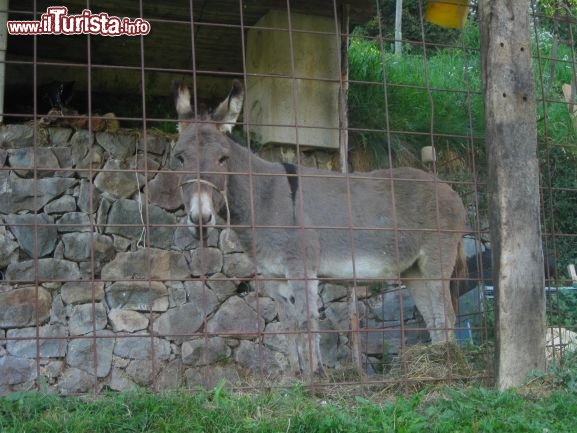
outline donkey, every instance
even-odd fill
[[[465,226],[465,210],[458,193],[432,175],[414,168],[397,168],[347,176],[331,171],[266,161],[231,139],[226,133],[231,131],[243,107],[244,91],[240,82],[235,81],[229,95],[212,114],[194,120],[188,87],[179,84],[175,96],[179,122],[179,136],[172,155],[180,172],[180,189],[191,229],[197,237],[206,238],[216,225],[217,215],[224,215],[237,233],[242,246],[252,257],[257,272],[264,277],[276,278],[268,286],[269,293],[278,303],[279,317],[290,329],[288,354],[290,366],[295,372],[324,373],[319,343],[318,278],[359,281],[378,279],[403,280],[424,320],[433,343],[451,341],[455,317],[450,292],[450,279],[458,258],[463,258],[461,241]]]

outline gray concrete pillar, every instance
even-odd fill
[[[299,145],[339,149],[339,55],[335,22],[333,18],[292,13],[290,33],[287,11],[271,10],[254,26],[272,29],[252,29],[248,31],[246,61],[248,77],[245,116],[250,124],[250,130],[262,144],[270,143],[297,144],[297,128]],[[284,125],[288,126],[261,126],[257,124]],[[290,34],[292,39],[293,52],[291,57]],[[249,74],[264,74],[268,76],[253,76]],[[310,33],[306,31],[322,32],[327,34]]]

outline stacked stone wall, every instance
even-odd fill
[[[235,385],[263,373],[269,378],[280,376],[288,370],[283,326],[278,319],[275,301],[257,290],[251,261],[241,248],[233,232],[214,231],[203,247],[189,232],[177,190],[177,179],[166,171],[173,137],[148,132],[144,141],[141,131],[98,132],[54,127],[36,129],[29,125],[7,125],[0,127],[0,365],[0,394],[41,386],[65,395],[104,389],[123,390],[139,386],[158,390],[182,387],[213,386],[222,378]],[[376,372],[383,358],[399,349],[399,291],[374,294],[359,289],[361,328],[372,331],[362,332],[359,345],[369,372]],[[321,329],[341,331],[322,334],[322,350],[328,369],[347,368],[351,362],[349,326],[351,307],[348,287],[325,283],[320,288]],[[403,316],[407,326],[416,326],[415,308],[407,294],[403,293]],[[423,338],[427,333],[411,333],[408,338],[413,342]]]

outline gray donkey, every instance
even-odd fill
[[[264,277],[275,278],[266,285],[271,296],[278,302],[279,318],[287,327],[288,354],[291,367],[296,372],[323,372],[318,330],[318,278],[327,278],[355,281],[402,278],[425,321],[433,344],[451,340],[455,317],[450,294],[450,279],[457,260],[462,257],[461,239],[465,228],[465,209],[457,193],[431,174],[412,168],[398,168],[346,176],[335,172],[267,161],[254,154],[227,136],[241,112],[244,96],[243,86],[236,80],[229,95],[210,116],[194,117],[188,87],[178,85],[176,100],[180,134],[173,153],[174,160],[179,167],[181,192],[191,228],[197,237],[206,238],[216,224],[217,214],[224,215],[237,234],[245,251],[252,255],[256,271]]]

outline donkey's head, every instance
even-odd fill
[[[226,203],[227,186],[229,169],[228,165],[232,141],[225,133],[231,131],[242,109],[244,94],[242,84],[235,80],[230,93],[211,115],[195,116],[191,106],[189,89],[183,85],[177,85],[175,94],[176,106],[179,118],[179,137],[174,149],[174,167],[181,171],[180,182],[180,189],[190,224],[196,237],[200,237],[201,231],[205,239],[216,223],[216,216]]]

